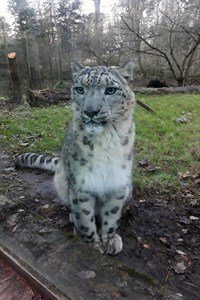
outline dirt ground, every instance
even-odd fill
[[[200,299],[200,209],[197,205],[197,201],[187,201],[187,197],[180,193],[175,195],[170,193],[164,196],[155,191],[136,191],[135,189],[132,202],[123,216],[120,225],[119,231],[123,237],[124,245],[123,251],[111,259],[122,262],[131,273],[132,268],[151,276],[159,283],[170,286],[172,290],[182,294],[182,298],[187,300]],[[69,222],[68,214],[69,214],[68,208],[58,200],[52,182],[52,175],[38,171],[24,170],[16,171],[13,167],[13,161],[5,152],[1,152],[0,159],[0,176],[1,188],[0,192],[1,196],[0,225],[7,234],[14,235],[18,235],[26,246],[31,249],[35,256],[40,255],[44,252],[51,246],[48,240],[48,234],[55,230],[59,230],[68,239],[74,239],[72,226]]]

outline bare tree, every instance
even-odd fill
[[[139,47],[136,42],[132,47],[129,43],[129,48],[133,51],[140,54],[157,57],[162,61],[164,61],[167,67],[166,70],[170,72],[177,83],[180,86],[187,84],[191,69],[193,65],[196,52],[200,43],[200,34],[198,29],[192,21],[191,16],[189,20],[188,7],[184,6],[183,3],[177,2],[173,0],[173,4],[176,9],[172,17],[169,13],[165,1],[165,12],[162,8],[162,4],[156,20],[156,27],[153,18],[148,25],[147,30],[143,31],[138,30],[138,26],[133,21],[133,16],[127,15],[121,17],[126,30],[132,33],[134,38],[139,41]],[[192,7],[190,7],[190,12],[192,11]]]

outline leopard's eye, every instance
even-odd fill
[[[116,87],[108,87],[107,89],[106,87],[105,94],[108,95],[112,95],[116,93],[117,89]]]
[[[82,87],[75,87],[75,91],[79,94],[84,94],[84,88]]]

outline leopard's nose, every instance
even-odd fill
[[[86,115],[91,118],[92,118],[97,115],[100,111],[100,109],[98,109],[94,110],[92,107],[88,107],[87,110],[84,110],[85,115]]]

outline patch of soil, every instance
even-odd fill
[[[200,237],[199,233],[200,229],[200,210],[197,204],[193,206],[184,199],[183,200],[184,205],[180,205],[182,196],[178,195],[170,194],[164,196],[155,191],[135,192],[133,196],[133,201],[127,209],[122,218],[119,230],[123,237],[124,245],[123,251],[112,259],[115,261],[122,262],[127,268],[127,272],[131,273],[132,268],[151,276],[155,278],[157,282],[169,286],[183,295],[183,299],[195,300],[200,298],[199,294],[200,278]],[[61,232],[64,237],[71,240],[75,238],[73,235],[73,228],[69,221],[69,211],[67,207],[58,200],[52,182],[52,175],[37,171],[25,170],[15,171],[13,164],[8,158],[5,153],[1,153],[0,158],[0,180],[2,183],[0,192],[1,198],[0,225],[6,233],[11,235],[17,234],[20,240],[33,252],[36,257],[44,253],[47,249],[51,249],[53,232]]]

